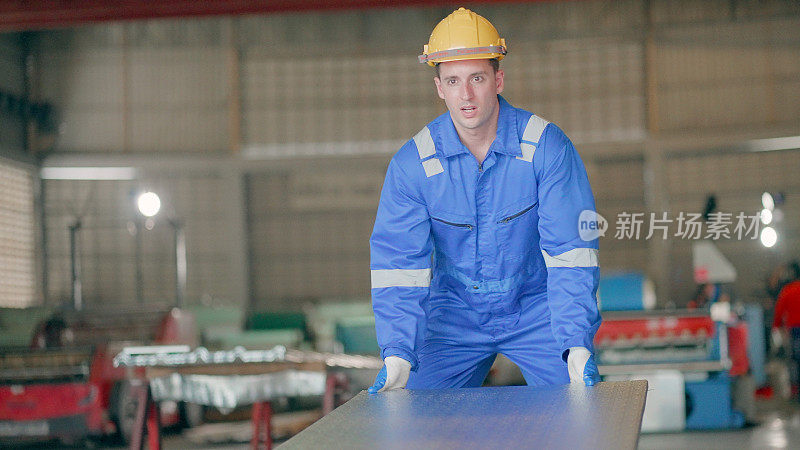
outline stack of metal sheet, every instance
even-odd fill
[[[592,387],[569,385],[544,388],[521,386],[434,390],[400,390],[372,395],[363,392],[282,445],[286,449],[326,448],[330,447],[354,449],[366,448],[399,449],[417,448],[436,449],[495,448],[636,449],[647,390],[647,381],[604,382]]]

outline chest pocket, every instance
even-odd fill
[[[506,259],[520,259],[532,251],[539,251],[538,247],[534,249],[530,247],[538,242],[538,201],[535,195],[524,199],[503,210],[496,216],[497,238],[498,246],[503,252]]]
[[[431,229],[436,251],[451,261],[456,262],[462,261],[475,255],[475,240],[476,232],[474,219],[466,216],[448,213],[431,213]]]

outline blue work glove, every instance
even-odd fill
[[[587,386],[591,386],[595,384],[600,380],[597,366],[591,353],[584,347],[571,347],[569,351],[567,359],[568,370],[571,383],[579,383]]]
[[[373,394],[386,391],[405,388],[410,374],[411,363],[397,356],[387,356],[384,360],[384,365],[376,377],[374,384],[368,389],[368,393]]]

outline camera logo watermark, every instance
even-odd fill
[[[616,217],[614,239],[649,240],[654,238],[691,240],[706,239],[714,240],[725,239],[758,239],[761,222],[760,212],[749,216],[743,212],[737,214],[722,212],[713,212],[705,219],[702,214],[681,212],[674,218],[669,217],[669,213],[620,212]],[[600,214],[590,210],[583,210],[579,217],[579,236],[585,241],[596,239],[606,234],[608,223]]]

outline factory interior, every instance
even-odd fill
[[[162,448],[173,449],[318,448],[580,448],[569,435],[634,436],[615,448],[800,449],[800,2],[793,0],[603,0],[522,1],[366,0],[188,1],[0,1],[0,448]],[[400,149],[419,144],[420,128],[449,111],[434,82],[437,72],[419,57],[438,23],[462,5],[492,22],[508,47],[499,67],[506,76],[502,99],[559,127],[574,145],[588,177],[596,207],[591,231],[599,246],[596,302],[603,320],[588,347],[602,382],[580,388],[610,397],[578,414],[560,408],[566,387],[525,387],[526,375],[507,356],[497,356],[480,388],[424,393],[434,400],[401,405],[404,424],[424,419],[447,426],[422,428],[418,435],[380,431],[393,426],[389,405],[367,420],[381,398],[416,399],[413,389],[366,394],[384,364],[376,294],[376,257],[370,246],[390,162]],[[499,439],[436,437],[458,427],[505,430]],[[437,406],[463,391],[474,411]],[[527,395],[550,406],[537,411],[518,400]],[[638,398],[621,387],[642,387],[635,413],[623,411]],[[421,180],[447,177],[426,165]],[[524,429],[545,423],[552,433]]]

